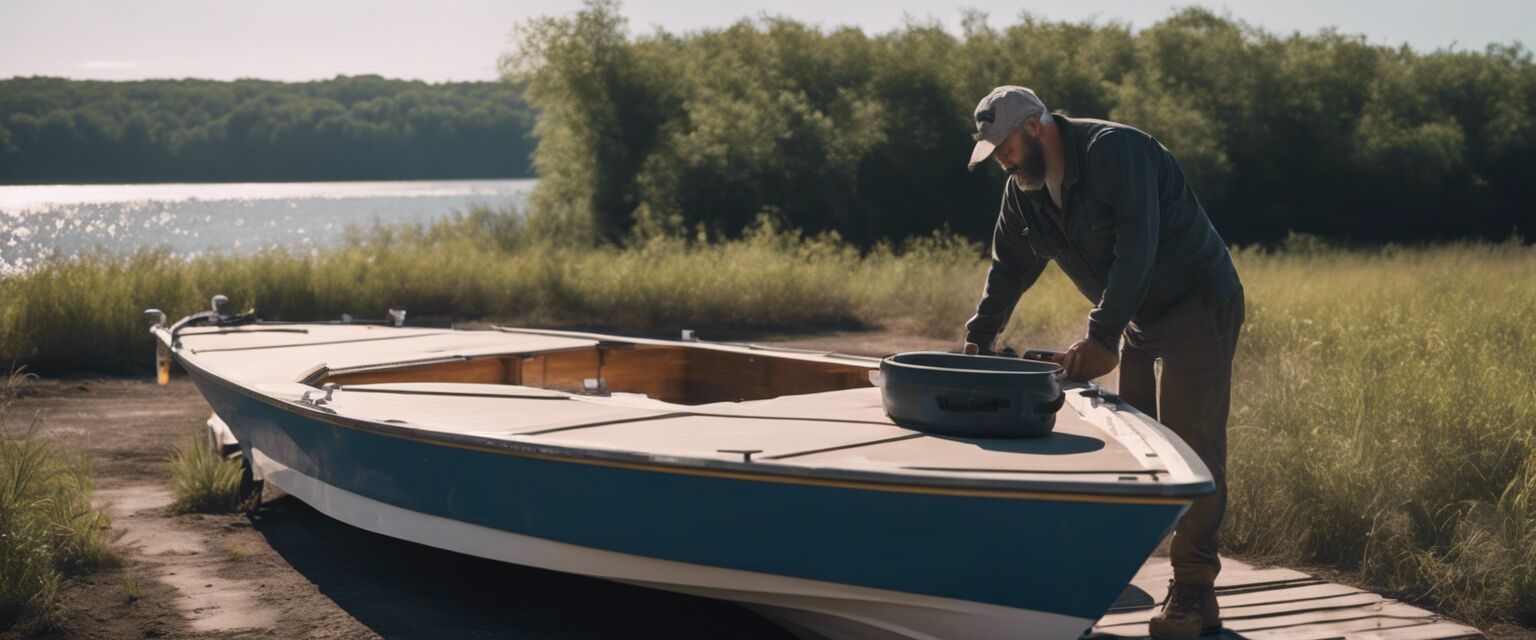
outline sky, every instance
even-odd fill
[[[191,77],[217,79],[258,78],[293,81],[365,74],[439,82],[496,79],[496,58],[508,49],[511,27],[534,16],[567,14],[579,10],[580,0],[365,0],[0,0],[0,78],[40,75],[113,80]],[[1139,28],[1151,25],[1179,7],[1200,4],[1277,33],[1312,32],[1331,26],[1378,44],[1407,44],[1421,50],[1448,48],[1480,50],[1489,43],[1536,43],[1536,0],[1469,0],[1426,2],[1419,0],[1082,0],[1043,2],[1036,0],[971,0],[958,4],[900,0],[750,0],[630,0],[621,6],[633,32],[648,32],[656,28],[677,32],[723,26],[742,18],[779,14],[826,27],[853,25],[872,32],[888,31],[911,19],[934,19],[957,30],[962,7],[983,10],[997,27],[1014,22],[1022,10],[1053,20],[1117,20]]]

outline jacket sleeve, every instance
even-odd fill
[[[1097,341],[1117,352],[1123,331],[1146,297],[1152,277],[1160,229],[1160,206],[1156,157],[1152,153],[1153,140],[1125,132],[1115,132],[1097,140],[1088,156],[1087,167],[1094,196],[1111,208],[1117,218],[1113,261],[1101,299],[1089,315],[1088,337]]]
[[[965,341],[979,345],[983,351],[990,350],[997,335],[1006,324],[1023,292],[1033,285],[1043,271],[1048,261],[1034,252],[1026,237],[1026,226],[1016,204],[1010,197],[1009,186],[1004,186],[1003,202],[994,231],[991,253],[991,263],[984,290],[975,315],[967,322]]]

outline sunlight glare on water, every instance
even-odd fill
[[[275,246],[304,250],[341,243],[348,226],[367,226],[373,223],[428,223],[477,203],[497,207],[522,202],[537,181],[533,179],[436,181],[91,185],[0,186],[0,274],[22,271],[30,264],[53,255],[65,257],[97,248],[119,253],[145,247],[165,247],[178,254],[190,255],[210,251],[240,252]]]

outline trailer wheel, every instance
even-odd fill
[[[240,445],[227,432],[228,428],[215,414],[207,421],[205,433],[207,437],[206,443],[213,451],[227,460],[238,461],[241,467],[241,476],[238,493],[241,503],[247,506],[248,511],[260,505],[264,490],[264,480],[257,477],[248,457],[246,457]]]

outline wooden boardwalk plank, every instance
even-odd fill
[[[1434,623],[1379,632],[1362,632],[1351,634],[1351,640],[1458,640],[1482,638],[1483,634],[1475,628],[1451,621],[1442,620]]]
[[[1365,593],[1369,593],[1349,586],[1331,583],[1317,584],[1230,595],[1218,595],[1218,601],[1223,608],[1270,604],[1282,602],[1305,601]]]
[[[1224,619],[1225,626],[1239,632],[1252,632],[1279,629],[1300,628],[1306,625],[1364,620],[1375,620],[1381,623],[1396,626],[1399,621],[1439,621],[1439,615],[1422,609],[1389,601],[1382,601],[1378,603],[1357,607],[1311,611],[1253,618]]]
[[[1279,602],[1267,604],[1255,604],[1238,607],[1230,607],[1222,604],[1223,619],[1229,621],[1259,618],[1271,618],[1283,615],[1293,615],[1313,612],[1346,609],[1357,609],[1380,604],[1385,600],[1375,593],[1361,592],[1342,596],[1310,600]]]
[[[1419,620],[1398,620],[1374,618],[1352,620],[1321,622],[1309,625],[1256,632],[1243,633],[1239,637],[1251,640],[1329,640],[1340,638],[1354,639],[1358,634],[1371,633],[1384,638],[1395,638],[1393,634],[1406,632],[1426,627],[1435,623]]]
[[[1258,568],[1235,560],[1223,559],[1223,571],[1216,586],[1226,628],[1220,639],[1300,638],[1347,638],[1351,640],[1438,640],[1483,637],[1477,629],[1445,619],[1431,612],[1352,587],[1332,583],[1294,570],[1279,568]],[[1109,614],[1094,627],[1093,638],[1143,638],[1148,632],[1147,624],[1165,598],[1171,567],[1164,556],[1150,559]]]
[[[1348,594],[1314,599],[1282,601],[1238,606],[1231,606],[1217,598],[1221,605],[1223,618],[1228,627],[1238,628],[1237,621],[1274,618],[1278,616],[1305,614],[1315,612],[1339,610],[1357,610],[1382,603],[1384,598],[1376,594],[1356,591]],[[1130,624],[1145,624],[1159,610],[1155,607],[1136,611],[1109,614],[1100,620],[1098,627],[1107,628]]]

